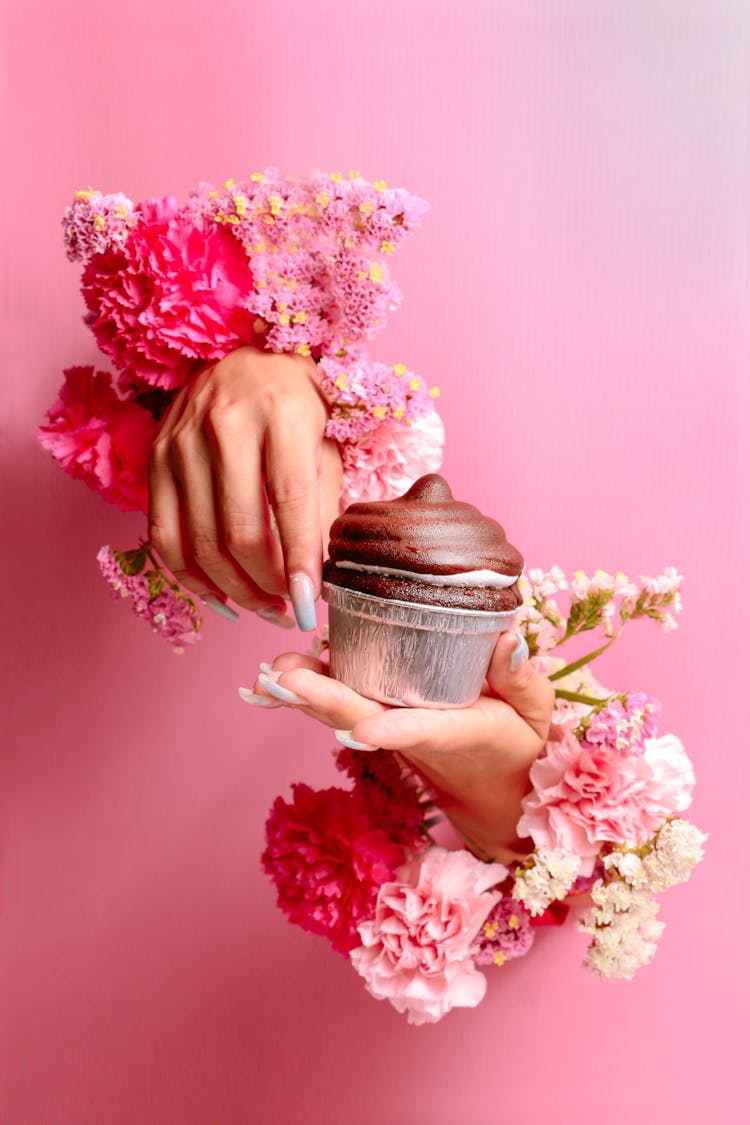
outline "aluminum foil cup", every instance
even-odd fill
[[[442,708],[468,707],[478,698],[498,636],[513,625],[517,611],[491,612],[444,608],[379,598],[323,582],[323,597],[329,606],[329,654],[331,675],[365,696],[391,705]]]

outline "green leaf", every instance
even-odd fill
[[[547,677],[552,681],[558,680],[586,665],[595,659],[608,649],[617,638],[613,636],[606,644],[551,674]]]

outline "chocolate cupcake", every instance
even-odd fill
[[[522,601],[517,582],[523,567],[523,556],[508,542],[502,526],[469,504],[456,501],[444,477],[432,473],[419,479],[405,495],[395,500],[351,505],[332,525],[329,546],[329,559],[324,568],[324,580],[334,585],[382,598],[424,605],[494,612],[514,611]]]
[[[521,600],[517,582],[524,564],[520,553],[508,542],[502,526],[472,506],[455,500],[445,479],[433,473],[418,480],[404,496],[393,501],[353,504],[332,525],[328,560],[324,568],[323,594],[330,607],[331,674],[365,695],[391,704],[450,707],[470,705],[478,696],[498,634],[511,625]]]

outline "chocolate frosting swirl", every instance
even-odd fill
[[[333,562],[346,561],[367,565],[386,566],[416,573],[445,575],[485,569],[508,575],[520,575],[523,567],[523,557],[507,540],[504,529],[498,522],[481,514],[475,506],[455,500],[446,479],[437,474],[429,474],[419,479],[404,496],[394,500],[353,504],[332,524],[328,556]]]

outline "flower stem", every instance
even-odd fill
[[[558,680],[586,665],[595,659],[603,653],[613,644],[618,637],[614,636],[601,647],[556,671],[550,674],[548,678],[552,681]]]
[[[591,706],[596,706],[607,702],[608,697],[598,698],[575,692],[567,691],[563,689],[555,689],[555,694],[556,698],[579,703]]]

